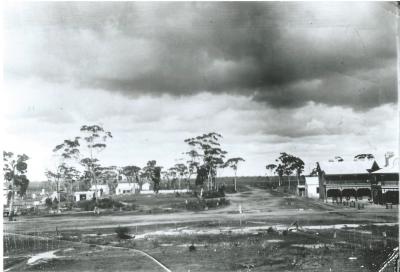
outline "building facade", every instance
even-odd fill
[[[319,197],[319,181],[318,177],[305,177],[305,195],[307,196],[305,197],[318,199]]]
[[[378,164],[373,160],[364,160],[360,161],[353,161],[347,162],[343,161],[325,162],[317,163],[318,176],[319,182],[319,198],[325,201],[331,200],[334,201],[353,200],[372,199],[371,181],[372,177],[371,173],[380,169]]]
[[[372,176],[371,181],[372,199],[375,204],[383,204],[388,203],[399,204],[399,159],[395,159],[393,163],[379,170],[375,171],[371,173]]]

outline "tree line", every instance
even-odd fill
[[[97,195],[97,184],[107,184],[113,192],[124,177],[128,183],[137,183],[140,191],[145,182],[150,182],[155,193],[160,190],[162,180],[164,186],[169,189],[180,189],[184,187],[189,188],[191,179],[195,181],[196,190],[202,195],[203,190],[217,190],[216,178],[220,170],[224,168],[232,168],[235,174],[235,191],[236,189],[236,177],[239,163],[245,160],[240,157],[226,158],[228,153],[221,146],[222,135],[214,132],[208,133],[183,140],[188,146],[188,151],[183,153],[187,158],[185,162],[178,163],[168,168],[158,165],[156,160],[149,160],[145,166],[141,167],[134,164],[130,164],[123,166],[106,166],[101,163],[99,155],[107,146],[108,141],[113,138],[112,133],[97,125],[85,125],[80,128],[80,134],[71,139],[65,139],[52,150],[57,166],[51,170],[47,169],[45,173],[49,181],[56,185],[59,201],[60,197],[60,187],[64,188],[71,197],[75,190],[86,190],[93,186]]]

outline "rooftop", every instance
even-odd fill
[[[399,173],[399,158],[396,158],[392,160],[387,167],[383,167],[383,168],[373,172],[374,174],[393,173]]]
[[[325,172],[326,175],[335,175],[356,174],[368,174],[370,169],[374,167],[374,163],[376,168],[378,166],[374,160],[359,160],[357,161],[344,161],[340,162],[336,161],[332,162],[321,162],[319,163],[321,170]]]

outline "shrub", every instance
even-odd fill
[[[267,230],[267,233],[271,234],[275,232],[273,228],[271,227],[270,226]]]
[[[52,205],[52,202],[51,198],[48,197],[47,199],[46,197],[45,204],[49,209]]]
[[[84,200],[77,202],[77,207],[85,210],[86,211],[90,211],[94,210],[95,205],[95,201],[91,200]]]
[[[204,192],[203,197],[204,198],[206,199],[211,198],[216,198],[225,197],[225,195],[224,190],[220,190],[218,191],[210,191]]]
[[[130,205],[122,206],[122,210],[125,211],[131,211],[136,209],[136,206],[132,204]]]
[[[123,239],[129,239],[132,237],[129,234],[129,229],[126,227],[124,227],[118,226],[115,231],[117,235],[118,238]]]
[[[104,199],[99,199],[97,202],[97,207],[101,209],[105,209],[118,208],[124,207],[124,206],[121,202],[108,198],[102,198]],[[83,200],[76,203],[76,205],[77,207],[85,210],[86,211],[90,211],[94,210],[95,204],[96,206],[96,201],[94,200]],[[132,209],[127,209],[130,210]]]
[[[188,201],[186,205],[186,209],[191,210],[203,210],[207,208],[215,208],[221,206],[229,205],[229,200],[226,200],[223,196],[222,198],[216,199],[208,199],[198,200]]]
[[[124,206],[121,202],[113,200],[113,199],[108,198],[98,199],[98,207],[102,209],[109,209],[114,207],[119,208]]]

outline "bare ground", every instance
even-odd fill
[[[293,197],[257,188],[251,188],[241,193],[228,195],[231,205],[220,209],[197,212],[184,212],[161,214],[136,215],[128,212],[123,214],[92,216],[21,217],[15,222],[4,222],[5,240],[5,269],[12,271],[37,270],[44,271],[139,271],[162,271],[163,269],[152,260],[128,249],[136,249],[145,251],[158,260],[172,271],[344,271],[376,271],[398,242],[398,209],[387,210],[379,206],[369,206],[363,210],[327,204],[316,201]],[[61,258],[53,258],[31,265],[26,264],[33,254],[50,250],[60,250],[53,254]],[[127,240],[118,239],[114,231],[117,226],[127,226],[134,238]],[[283,233],[285,229],[296,220],[301,228],[296,232]],[[36,242],[43,236],[54,242],[52,245]],[[191,244],[196,248],[192,251],[188,251]]]

